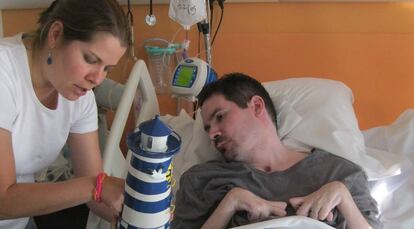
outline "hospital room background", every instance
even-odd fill
[[[363,132],[373,128],[391,125],[403,112],[414,108],[414,1],[314,1],[310,0],[296,1],[233,1],[229,0],[224,2],[223,11],[214,0],[211,34],[217,33],[211,48],[212,66],[219,76],[231,72],[242,72],[250,75],[262,82],[289,79],[299,77],[313,77],[341,81],[351,89],[353,94],[353,106],[359,127]],[[155,26],[149,26],[144,19],[150,9],[148,1],[131,1],[130,11],[133,17],[134,37],[134,53],[136,58],[144,60],[148,66],[151,62],[151,55],[143,46],[159,38],[174,43],[181,43],[186,37],[189,41],[189,56],[199,56],[205,60],[203,38],[194,25],[187,33],[179,25],[168,17],[169,4],[154,2],[152,10],[157,20]],[[10,36],[23,31],[29,31],[35,28],[37,16],[43,8],[29,8],[23,7],[15,9],[1,9],[2,36]],[[107,77],[119,83],[125,83],[135,61],[125,56]],[[161,115],[177,115],[177,100],[168,93],[158,93],[157,97]],[[414,206],[405,212],[410,216],[403,218],[408,222],[399,228],[414,228]],[[124,134],[131,131],[136,127],[132,116],[126,124]],[[128,149],[123,142],[120,146],[124,155]],[[108,122],[112,122],[113,114],[109,113]],[[221,14],[223,15],[222,21],[217,31]],[[123,4],[126,13],[128,10],[127,5]],[[413,126],[409,130],[414,133]],[[408,144],[414,145],[413,140]]]

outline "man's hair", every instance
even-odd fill
[[[245,74],[235,72],[237,73],[232,73],[226,74],[219,79],[203,87],[203,88],[197,97],[200,108],[205,101],[213,95],[218,94],[222,94],[226,99],[235,103],[241,108],[247,108],[248,103],[254,95],[260,96],[264,101],[266,109],[277,129],[276,111],[270,96],[262,84],[255,79]]]

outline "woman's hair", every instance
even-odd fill
[[[97,32],[106,32],[118,38],[124,47],[129,47],[130,43],[130,32],[129,23],[126,16],[121,7],[115,0],[55,0],[46,10],[41,13],[38,22],[38,27],[34,34],[35,38],[34,43],[34,48],[37,49],[41,48],[45,44],[50,27],[55,21],[60,21],[63,25],[63,42],[68,42],[77,40],[89,43]]]
[[[262,84],[255,79],[245,74],[235,72],[237,73],[230,73],[223,76],[220,79],[209,84],[204,87],[203,88],[197,97],[200,108],[205,101],[213,95],[218,94],[223,95],[226,99],[235,103],[241,108],[247,108],[248,103],[254,95],[260,96],[264,101],[266,109],[277,129],[276,111],[270,96]]]

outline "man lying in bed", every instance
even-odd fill
[[[337,228],[382,228],[378,218],[378,210],[376,202],[370,195],[365,174],[360,167],[347,160],[315,148],[309,153],[293,151],[285,147],[277,135],[276,112],[269,95],[258,81],[241,73],[232,73],[205,87],[198,97],[205,129],[215,146],[225,158],[226,162],[215,161],[194,166],[181,176],[180,187],[177,193],[172,228],[220,228],[231,227],[288,215],[300,215],[323,221]]]

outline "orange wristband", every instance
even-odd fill
[[[93,192],[93,200],[98,201],[96,202],[101,202],[102,200],[101,196],[102,190],[103,182],[106,176],[107,176],[106,173],[102,172],[100,173],[99,173],[96,179],[96,184],[95,188]]]

